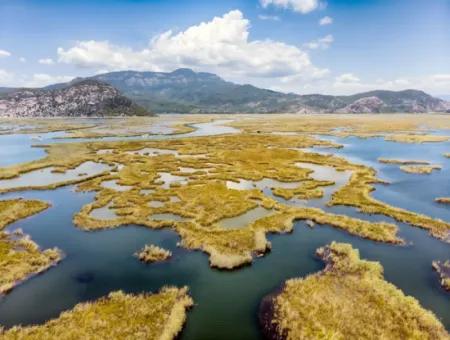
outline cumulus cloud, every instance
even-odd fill
[[[319,20],[319,24],[320,26],[329,25],[333,23],[333,18],[329,16],[326,16],[324,17]]]
[[[269,6],[279,7],[285,9],[290,9],[296,12],[302,13],[303,14],[308,13],[317,9],[320,7],[320,0],[260,0],[261,5],[265,8]]]
[[[54,60],[50,58],[42,58],[44,59],[40,59],[37,61],[41,64],[48,65],[52,65],[54,64]]]
[[[295,46],[272,40],[249,40],[249,33],[250,23],[239,10],[233,10],[208,22],[203,22],[178,33],[169,30],[151,39],[148,46],[141,50],[134,50],[127,47],[114,45],[107,41],[79,41],[73,47],[66,49],[59,47],[57,51],[59,62],[74,64],[81,67],[112,70],[118,70],[131,69],[157,71],[170,71],[179,67],[189,67],[195,70],[214,72],[229,79],[270,78],[278,78],[290,76],[315,77],[322,71],[313,65],[307,52]]]
[[[0,49],[0,58],[3,57],[7,57],[11,56],[11,53],[8,51]]]
[[[258,18],[261,20],[279,21],[280,21],[280,18],[278,16],[266,15],[258,15]]]
[[[25,57],[20,57],[19,60],[21,63],[25,63],[27,61]]]
[[[304,44],[305,47],[312,50],[319,49],[326,49],[330,47],[330,46],[334,41],[334,37],[331,35],[326,35],[325,37],[314,40],[308,43]]]

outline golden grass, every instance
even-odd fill
[[[428,161],[416,160],[406,160],[392,159],[382,158],[378,158],[378,162],[386,164],[408,165],[428,165],[429,163]]]
[[[193,301],[187,292],[187,288],[164,287],[159,293],[134,295],[124,293],[120,291],[110,293],[108,296],[92,302],[78,304],[72,310],[64,312],[56,319],[49,321],[42,325],[25,327],[17,326],[0,332],[1,339],[133,339],[137,338],[144,339],[154,339],[165,340],[174,339],[181,330],[186,319],[186,310],[193,305]]]
[[[440,278],[440,283],[442,287],[446,290],[450,292],[450,260],[447,260],[443,262],[441,261],[433,261],[432,264],[433,269],[439,274]]]
[[[145,245],[143,249],[142,249],[134,255],[140,260],[140,261],[148,263],[164,261],[168,259],[172,256],[171,252],[167,250],[151,244],[152,245]]]
[[[16,221],[30,216],[38,213],[48,208],[51,205],[46,202],[35,200],[12,199],[14,200],[0,200],[0,231],[8,225]]]
[[[310,199],[319,198],[323,197],[323,190],[319,187],[333,185],[336,183],[332,181],[322,181],[311,179],[312,180],[303,181],[301,185],[297,188],[293,189],[279,188],[273,188],[272,192],[275,195],[281,197],[288,200],[294,197],[301,199]]]
[[[31,240],[28,235],[24,235],[19,229],[12,234],[0,231],[0,294],[3,294],[11,290],[21,282],[33,275],[43,272],[61,260],[61,252],[55,248],[41,251],[36,243]]]
[[[328,246],[318,249],[317,253],[326,263],[325,270],[302,278],[287,280],[280,294],[272,299],[272,320],[276,325],[275,334],[271,334],[273,338],[300,339],[367,339],[371,338],[384,339],[448,339],[449,335],[443,326],[433,313],[423,308],[415,298],[406,295],[399,289],[383,279],[383,268],[379,263],[360,259],[358,250],[353,249],[351,245],[333,242]],[[269,331],[275,329],[269,320],[268,324],[262,325]]]
[[[401,170],[407,173],[416,174],[430,174],[435,170],[441,170],[442,167],[439,165],[405,165],[400,167]]]
[[[377,115],[378,114],[353,115],[345,114],[339,115],[319,114],[307,115],[285,114],[273,114],[269,115],[263,115],[245,116],[229,124],[246,132],[261,132],[265,133],[280,132],[294,132],[310,134],[328,134],[343,137],[352,136],[356,136],[364,138],[377,136],[388,137],[393,141],[402,142],[446,141],[450,136],[438,136],[426,135],[427,130],[436,128],[445,129],[450,128],[450,123],[447,115],[443,114],[439,115],[435,114],[429,115],[401,114]],[[417,136],[418,132],[422,134],[422,138]]]
[[[385,137],[385,140],[390,141],[404,143],[428,143],[433,142],[435,143],[448,141],[450,138],[449,136],[441,136],[421,134],[393,134],[395,135],[390,135]]]
[[[380,214],[392,217],[396,220],[405,223],[428,230],[431,235],[444,241],[450,242],[450,223],[444,221],[439,219],[434,219],[430,217],[403,209],[391,206],[370,196],[370,192],[374,189],[372,184],[379,182],[375,176],[375,170],[369,168],[361,167],[352,174],[349,182],[343,187],[332,195],[329,205],[344,205],[356,207],[363,213],[372,214]]]
[[[41,167],[53,166],[63,171],[77,166],[86,161],[102,162],[113,165],[123,164],[107,174],[101,174],[94,178],[82,179],[77,190],[96,191],[95,201],[86,205],[74,216],[74,224],[86,230],[94,230],[128,224],[137,224],[151,228],[173,228],[181,237],[181,245],[189,249],[201,250],[209,254],[211,266],[229,269],[251,262],[255,254],[259,256],[270,249],[270,244],[265,237],[267,232],[288,232],[296,219],[309,220],[319,224],[328,224],[358,236],[376,241],[398,244],[404,242],[397,237],[397,227],[389,223],[374,223],[341,215],[329,214],[319,209],[303,208],[291,208],[279,203],[256,188],[245,190],[230,189],[225,183],[243,180],[254,181],[269,179],[285,182],[299,182],[299,187],[292,189],[274,188],[273,193],[288,199],[294,196],[304,199],[321,197],[323,193],[321,187],[333,184],[333,181],[317,181],[311,177],[312,170],[299,167],[296,163],[303,162],[332,167],[353,173],[349,183],[333,194],[331,204],[352,205],[367,213],[385,214],[394,218],[429,230],[433,236],[443,239],[448,238],[450,227],[448,223],[387,205],[370,197],[373,183],[378,183],[375,170],[361,165],[356,165],[338,157],[302,151],[297,149],[315,146],[324,147],[338,147],[333,143],[318,140],[308,135],[287,135],[242,133],[237,135],[227,135],[153,141],[131,141],[54,144],[45,147],[48,154],[44,159],[0,169],[0,178],[10,178]],[[240,215],[258,206],[274,210],[273,214],[236,229],[226,229],[220,226],[221,219]],[[93,210],[108,205],[118,217],[110,220],[98,220],[89,215]],[[185,178],[188,184],[164,187],[159,173],[168,173]],[[183,216],[185,221],[162,220],[158,221],[151,219],[150,215],[167,213]],[[171,150],[177,154],[142,155],[136,152],[145,148]],[[131,188],[126,191],[118,191],[103,187],[101,183],[109,180]],[[150,205],[150,201],[162,201],[163,205],[155,208]],[[194,172],[184,173],[182,167],[193,168]],[[141,190],[151,190],[151,194],[143,194]],[[99,150],[111,150],[106,153],[98,153]]]

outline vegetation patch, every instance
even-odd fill
[[[427,161],[415,160],[408,160],[392,159],[382,158],[378,158],[378,161],[381,163],[388,164],[407,165],[429,165],[429,162]]]
[[[138,259],[143,262],[149,263],[158,262],[164,261],[168,259],[172,256],[172,253],[168,250],[159,247],[154,245],[145,245],[144,248],[135,254]]]
[[[397,235],[397,227],[390,223],[374,223],[341,215],[327,213],[319,209],[292,207],[279,203],[254,185],[241,190],[229,188],[227,183],[244,181],[249,184],[267,180],[300,184],[292,189],[272,188],[274,194],[287,198],[295,196],[304,199],[322,197],[324,186],[333,185],[333,181],[319,181],[310,176],[314,172],[297,164],[304,163],[332,167],[339,171],[348,171],[352,173],[349,183],[333,194],[330,204],[354,205],[364,212],[388,215],[402,221],[428,229],[434,236],[444,239],[449,236],[449,223],[387,205],[370,197],[373,183],[379,183],[375,170],[362,165],[357,165],[335,156],[302,151],[301,149],[311,147],[336,147],[334,143],[318,140],[307,135],[243,134],[149,141],[133,140],[126,141],[55,144],[46,146],[47,156],[40,160],[0,169],[0,176],[13,176],[44,166],[52,166],[63,171],[77,166],[86,161],[100,162],[115,166],[110,172],[79,181],[78,190],[96,192],[95,202],[85,205],[74,217],[74,224],[86,230],[95,230],[129,224],[137,224],[152,228],[173,228],[181,237],[181,245],[189,249],[201,250],[209,254],[211,266],[230,269],[252,262],[253,256],[260,256],[271,248],[266,238],[266,233],[290,231],[294,220],[310,220],[319,224],[328,224],[358,236],[380,242],[399,244],[404,243]],[[259,219],[241,228],[225,228],[220,226],[220,220],[241,215],[258,207],[273,210],[273,214]],[[97,219],[92,212],[107,206],[114,218]],[[125,192],[112,187],[106,187],[101,184],[109,181],[128,188]],[[154,219],[150,216],[177,215],[178,219]],[[170,177],[186,179],[175,183],[164,183]],[[137,152],[146,149],[156,152]],[[149,203],[155,201],[162,202],[157,205]]]
[[[400,167],[401,170],[407,173],[418,174],[430,174],[435,170],[441,170],[442,167],[439,165],[405,165]]]
[[[28,235],[24,235],[21,230],[17,230],[12,233],[0,231],[0,294],[4,294],[11,290],[20,283],[31,276],[43,272],[60,261],[62,255],[58,249],[54,248],[41,251],[36,243],[31,240]]]
[[[325,270],[302,278],[287,280],[279,294],[266,298],[261,305],[260,318],[262,326],[268,337],[276,339],[316,339],[320,338],[335,339],[365,339],[369,338],[388,339],[448,339],[449,335],[444,327],[433,313],[423,308],[415,298],[408,296],[392,284],[384,280],[382,267],[379,263],[360,259],[358,250],[353,249],[350,244],[332,242],[331,244],[317,250],[317,254],[326,264]]]
[[[127,339],[135,338],[168,340],[174,339],[181,330],[186,320],[186,310],[193,306],[193,299],[188,295],[187,288],[164,287],[159,293],[134,295],[124,293],[120,291],[110,293],[108,296],[92,302],[78,304],[71,310],[62,313],[57,319],[51,320],[42,325],[26,327],[17,326],[7,330],[0,330],[0,336],[4,339]]]
[[[446,290],[450,292],[450,260],[446,260],[445,262],[441,261],[433,261],[432,264],[433,269],[439,274],[441,286]]]
[[[379,214],[389,216],[398,221],[428,230],[431,235],[444,241],[450,242],[450,223],[444,221],[440,219],[436,219],[420,214],[399,208],[391,206],[370,196],[370,192],[374,190],[373,184],[381,182],[375,176],[375,170],[367,167],[357,167],[347,184],[339,190],[332,194],[332,198],[328,205],[344,205],[356,207],[363,213],[372,214]]]
[[[32,200],[15,199],[11,200],[0,200],[0,231],[10,224],[16,221],[30,216],[38,213],[48,208],[50,205],[49,203],[37,200]]]

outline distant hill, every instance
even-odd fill
[[[393,91],[378,90],[347,96],[336,96],[317,94],[302,95],[283,93],[260,88],[250,85],[241,85],[226,81],[214,74],[201,72],[195,72],[189,69],[179,69],[169,73],[159,72],[149,72],[123,71],[100,74],[86,79],[94,80],[109,84],[120,91],[126,96],[151,112],[158,113],[275,113],[279,112],[300,113],[368,113],[411,112],[417,113],[438,112],[450,112],[450,102],[429,95],[422,91],[415,90]],[[82,78],[78,78],[69,83],[49,85],[44,90],[59,91],[80,82]],[[13,89],[0,88],[0,97],[11,94]]]
[[[179,69],[171,73],[126,71],[106,73],[94,76],[93,79],[101,80],[114,86],[141,105],[154,112],[162,113],[167,112],[227,112],[234,113],[238,112],[253,113],[294,112],[322,112],[326,113],[337,112],[351,113],[356,112],[384,113],[391,112],[444,112],[450,109],[450,103],[417,90],[391,91],[378,90],[347,96],[334,96],[317,94],[307,95],[288,94],[255,87],[251,85],[240,85],[225,81],[216,75],[202,72],[197,73],[189,69]]]
[[[93,79],[87,79],[68,84],[54,89],[17,89],[9,91],[3,89],[0,96],[0,117],[21,117],[92,116],[131,115],[141,115],[148,114],[147,110],[141,107],[128,98],[122,95],[117,89],[110,85]]]

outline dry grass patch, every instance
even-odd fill
[[[392,159],[382,158],[378,158],[378,161],[381,163],[388,164],[407,165],[428,165],[429,163],[428,161],[414,160],[406,160]]]
[[[30,216],[38,213],[50,207],[49,203],[37,200],[32,200],[15,199],[11,200],[0,200],[0,231],[8,225],[16,221]]]
[[[407,173],[416,174],[430,174],[435,170],[441,170],[442,167],[439,165],[405,165],[400,167],[401,170]]]
[[[333,242],[328,246],[318,249],[317,254],[326,264],[324,271],[301,278],[287,280],[281,292],[277,296],[266,299],[262,306],[261,317],[264,329],[271,338],[302,339],[367,339],[371,338],[384,339],[448,339],[449,335],[443,326],[433,313],[423,308],[415,298],[406,295],[398,288],[383,279],[383,268],[379,263],[360,259],[359,252],[347,244]]]
[[[124,293],[120,291],[111,293],[108,296],[92,302],[78,304],[72,310],[64,312],[56,319],[49,321],[42,325],[23,327],[18,326],[0,332],[1,339],[118,339],[132,339],[136,338],[165,340],[174,339],[181,330],[186,320],[186,310],[193,305],[193,301],[185,288],[164,287],[159,293],[134,295]]]
[[[172,256],[171,252],[167,250],[154,245],[145,245],[144,248],[135,254],[138,259],[143,262],[150,263],[155,262],[159,262],[164,261],[168,259]]]
[[[11,290],[21,282],[33,275],[43,272],[61,260],[61,252],[55,248],[41,251],[36,243],[31,240],[28,235],[24,235],[19,229],[13,233],[0,232],[0,294],[3,294]]]

